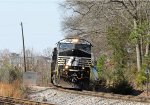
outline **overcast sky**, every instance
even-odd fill
[[[61,17],[62,13],[58,3],[63,2],[63,0],[0,0],[0,50],[7,49],[8,49],[12,52],[20,52],[22,49],[22,45],[21,28],[20,24],[21,20],[23,22],[24,30],[25,42],[26,48],[32,48],[36,51],[38,52],[42,52],[44,50],[43,49],[51,47],[52,49],[55,45],[55,43],[63,38],[60,25]]]

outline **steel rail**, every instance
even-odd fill
[[[141,97],[130,95],[124,95],[109,93],[101,92],[89,91],[81,90],[83,91],[76,89],[78,90],[75,89],[71,90],[73,89],[63,88],[59,86],[51,86],[54,88],[50,88],[48,89],[52,89],[64,92],[75,94],[85,95],[90,96],[99,97],[109,99],[122,100],[127,101],[142,102],[146,103],[150,103],[150,97]]]
[[[82,90],[82,91],[77,89],[73,89],[63,88],[59,86],[55,86],[51,84],[51,86],[46,88],[47,89],[36,91],[37,92],[32,92],[29,94],[33,94],[40,93],[46,91],[50,90],[48,89],[55,90],[68,93],[75,94],[84,95],[88,96],[99,97],[107,99],[112,99],[126,101],[130,101],[134,102],[132,101],[137,102],[150,103],[150,97],[141,97],[129,95],[123,95],[110,93],[98,92],[92,91],[88,91]],[[43,103],[41,104],[31,104],[32,105],[54,105],[52,104]],[[31,105],[29,104],[27,104],[27,105]],[[27,101],[29,101],[28,99]]]
[[[53,104],[41,102],[38,102],[30,100],[17,98],[9,97],[0,96],[0,105],[55,105]]]

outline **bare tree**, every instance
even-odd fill
[[[141,34],[142,33],[138,33],[138,26],[140,26],[141,25],[143,21],[141,21],[145,18],[142,17],[145,15],[147,16],[148,14],[147,15],[146,11],[148,12],[149,10],[148,4],[149,6],[150,4],[150,2],[149,1],[145,1],[141,0],[138,1],[134,0],[136,1],[126,0],[128,1],[122,0],[110,0],[110,2],[120,4],[118,5],[122,5],[131,18],[131,21],[133,21],[133,29],[135,33],[136,41],[135,46],[136,50],[137,62],[137,68],[139,72],[141,69],[142,62],[143,52],[143,38]],[[147,51],[146,49],[146,56],[148,53],[148,45],[149,47],[148,42],[146,46]],[[147,18],[146,16],[145,19],[147,19],[149,20],[148,16]],[[149,22],[148,20],[147,22]]]
[[[49,57],[50,58],[51,57],[52,49],[51,48],[47,48],[43,50],[43,54],[45,57]]]
[[[73,35],[86,38],[94,43],[95,46],[100,45],[93,50],[95,50],[95,54],[99,55],[100,53],[101,52],[110,54],[112,52],[109,47],[107,41],[106,34],[108,27],[115,26],[116,23],[120,24],[120,27],[124,27],[132,32],[134,32],[134,35],[128,36],[132,37],[131,40],[134,41],[136,52],[137,66],[138,72],[141,68],[143,55],[144,55],[144,48],[145,50],[145,55],[148,55],[149,51],[149,36],[144,37],[144,34],[148,34],[149,33],[149,29],[146,30],[141,28],[141,27],[144,21],[149,22],[149,16],[150,2],[148,1],[139,0],[139,1],[133,0],[135,1],[129,0],[106,0],[92,1],[94,0],[87,1],[71,0],[73,1],[67,0],[66,1],[62,6],[72,15],[67,15],[62,23],[63,29],[63,31],[68,35],[66,36],[71,36]],[[144,30],[144,33],[139,32],[139,28],[140,30]],[[146,45],[144,43],[145,38],[147,40]],[[147,47],[143,47],[144,45]]]

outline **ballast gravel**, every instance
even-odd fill
[[[59,105],[150,105],[150,103],[138,102],[125,101],[125,100],[110,99],[99,97],[86,95],[76,94],[66,92],[62,91],[52,88],[38,87],[34,87],[34,92],[30,94],[29,93],[29,98],[32,100],[43,102],[43,100],[47,103]]]

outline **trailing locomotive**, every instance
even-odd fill
[[[61,40],[57,43],[57,47],[54,48],[52,56],[51,69],[51,79],[53,84],[59,86],[70,88],[70,87],[84,89],[88,89],[90,79],[90,75],[91,57],[91,47],[92,47],[91,43],[86,40],[82,39],[68,38]]]

